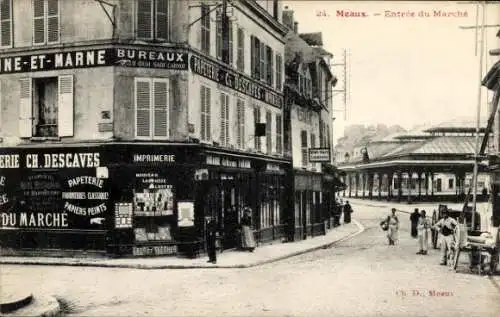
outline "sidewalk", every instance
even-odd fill
[[[217,255],[217,264],[207,263],[207,257],[203,256],[195,259],[189,259],[174,257],[137,258],[115,259],[85,258],[30,257],[0,257],[0,264],[45,265],[84,266],[122,268],[151,269],[177,269],[200,268],[247,268],[277,261],[330,246],[359,234],[364,231],[364,227],[354,219],[351,224],[343,224],[340,226],[332,229],[325,235],[291,243],[286,243],[276,242],[272,244],[257,247],[254,252],[232,251],[226,251]]]

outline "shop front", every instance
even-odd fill
[[[218,226],[220,248],[229,249],[237,246],[239,237],[238,231],[243,207],[250,207],[253,211],[253,224],[258,240],[270,238],[262,230],[262,223],[272,223],[271,240],[278,236],[279,222],[268,213],[266,201],[270,201],[271,210],[282,210],[276,199],[277,188],[260,184],[265,171],[261,167],[266,165],[263,160],[224,153],[215,154],[198,144],[137,144],[132,143],[55,147],[3,148],[0,153],[0,240],[3,254],[90,254],[112,256],[142,256],[186,254],[195,255],[205,250],[205,224],[208,217],[215,219]]]

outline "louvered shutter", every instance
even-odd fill
[[[23,78],[19,80],[20,86],[20,101],[19,112],[20,110],[19,119],[19,133],[20,137],[31,137],[32,135],[33,110],[32,95],[32,78]]]
[[[153,88],[154,126],[154,137],[168,137],[169,135],[169,84],[168,80],[154,80],[153,84]]]
[[[211,89],[207,87],[206,88],[205,90],[206,94],[205,99],[206,105],[205,103],[206,117],[206,132],[207,140],[211,140],[212,136],[211,135]]]
[[[236,108],[237,116],[237,144],[238,148],[244,148],[244,105],[242,100],[238,100],[237,103],[237,110]]]
[[[153,0],[137,0],[137,37],[143,39],[152,39],[153,37],[152,21],[153,17]]]
[[[33,40],[34,44],[45,44],[45,11],[44,0],[33,0]]]
[[[272,151],[272,115],[270,111],[267,111],[266,114],[266,144],[267,152],[269,155]]]
[[[216,57],[219,59],[223,58],[222,57],[223,42],[222,35],[222,20],[221,15],[218,10],[216,13]]]
[[[229,128],[230,122],[230,99],[229,95],[226,95],[226,117],[225,121],[226,137],[226,145],[227,145],[231,144],[231,140],[230,127]]]
[[[136,118],[136,137],[151,137],[151,106],[150,85],[150,81],[145,79],[136,79],[135,86]]]
[[[11,40],[12,22],[11,15],[12,17],[12,4],[11,0],[4,0],[0,2],[0,32],[1,30],[0,39],[0,46],[10,46],[12,42]]]
[[[222,93],[221,92],[220,99],[221,104],[220,106],[221,110],[220,123],[220,141],[221,145],[225,146],[227,138],[226,133],[226,109],[227,111],[226,104],[226,95]]]
[[[206,116],[207,118],[206,109],[206,98],[205,87],[201,85],[200,90],[200,108],[201,112],[200,125],[200,138],[201,140],[205,140],[207,139],[206,132]]]
[[[233,52],[234,52],[233,43],[234,42],[233,37],[234,32],[233,28],[233,24],[230,20],[228,23],[228,52],[229,64],[232,65],[233,65],[233,59],[234,61]]]
[[[280,115],[276,115],[276,152],[278,153],[282,153],[282,116]]]
[[[156,0],[156,38],[162,40],[167,40],[169,37],[169,18],[168,13],[169,15],[169,6],[168,8],[169,0]]]
[[[250,48],[251,50],[250,55],[251,53],[250,60],[251,63],[250,68],[252,78],[255,78],[255,59],[256,55],[255,46],[255,37],[252,35],[250,38]]]
[[[63,137],[73,136],[74,132],[74,94],[73,75],[64,75],[58,77],[58,136]]]
[[[47,0],[47,39],[49,43],[59,42],[59,0]]]

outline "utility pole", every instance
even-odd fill
[[[330,65],[333,66],[342,66],[343,78],[343,85],[341,89],[333,89],[332,92],[332,97],[337,93],[342,93],[343,95],[342,102],[343,100],[343,109],[340,109],[333,107],[333,112],[344,112],[344,120],[346,120],[347,100],[348,89],[350,80],[350,71],[348,75],[348,73],[347,69],[348,65],[347,60],[347,55],[348,53],[346,49],[343,49],[343,62],[341,63],[334,63]]]

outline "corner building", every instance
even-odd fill
[[[0,7],[0,208],[1,217],[0,238],[3,254],[86,254],[111,256],[194,255],[204,250],[204,225],[207,217],[213,217],[218,224],[220,249],[234,248],[238,242],[237,230],[242,208],[248,205],[252,210],[255,235],[259,243],[283,238],[285,225],[284,206],[285,170],[291,165],[291,158],[283,152],[283,61],[286,29],[281,23],[281,2],[242,0],[227,2],[228,27],[222,27],[222,1],[126,0],[91,1],[87,0],[3,0]]]

